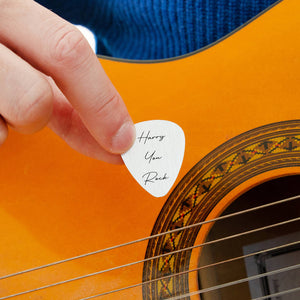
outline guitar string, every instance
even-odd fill
[[[169,298],[166,299],[169,300],[178,300],[183,299],[183,298],[197,295],[209,292],[218,290],[224,288],[233,286],[239,284],[262,278],[263,277],[271,276],[285,272],[291,271],[300,268],[300,264],[290,266],[271,271],[241,279],[233,281],[207,288],[201,289],[197,291],[192,292],[177,296]]]
[[[156,238],[166,235],[197,227],[214,222],[222,220],[227,219],[240,215],[255,211],[284,203],[296,200],[300,198],[300,194],[296,196],[287,198],[270,203],[258,206],[248,209],[233,213],[222,216],[212,219],[193,224],[161,233],[146,237],[138,239],[125,243],[106,248],[83,254],[69,258],[50,263],[20,271],[10,274],[5,275],[0,277],[0,281],[1,280],[31,272],[54,266],[65,263],[82,258],[86,258],[86,257],[117,249],[123,247],[128,246]]]
[[[230,239],[242,236],[260,231],[273,228],[295,222],[300,220],[300,217],[281,222],[262,227],[247,231],[236,234],[219,239],[214,240],[182,249],[173,251],[167,253],[142,260],[107,269],[84,275],[54,283],[36,288],[18,293],[0,298],[0,300],[4,299],[8,299],[14,297],[22,295],[39,291],[45,289],[54,287],[60,285],[65,284],[79,280],[88,278],[94,276],[113,271],[117,270],[121,268],[129,267],[134,265],[152,260],[182,252],[195,249],[201,247],[212,244],[224,241]]]
[[[169,275],[146,281],[129,286],[109,291],[100,294],[94,295],[84,298],[80,299],[85,300],[92,299],[97,297],[104,296],[115,293],[134,288],[151,284],[157,281],[169,279],[171,279],[175,277],[198,271],[208,268],[222,265],[231,262],[247,258],[249,257],[258,255],[262,253],[273,251],[292,246],[296,246],[296,245],[300,244],[300,240],[295,242],[289,243],[275,247],[262,250],[245,255],[228,259],[196,268],[181,272],[176,273]]]
[[[253,300],[262,300],[266,299],[270,297],[275,297],[285,295],[290,293],[294,293],[295,292],[300,291],[300,287],[296,287],[298,288],[294,288],[292,289],[286,290],[279,292],[271,294],[256,298],[252,299]]]

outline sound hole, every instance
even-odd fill
[[[200,269],[198,276],[200,289],[205,289],[246,278],[248,281],[217,289],[201,294],[201,300],[212,300],[253,299],[264,296],[279,293],[283,291],[300,287],[300,269],[296,269],[262,277],[258,279],[249,280],[249,278],[271,271],[300,263],[300,244],[286,245],[300,240],[300,221],[295,221],[290,223],[263,230],[253,233],[215,243],[204,247],[199,259],[199,268],[238,257],[242,257],[250,253],[257,252],[261,253],[213,266]],[[243,232],[290,220],[300,216],[300,199],[297,199],[249,213],[216,222],[212,228],[206,241],[212,241]],[[276,179],[262,184],[252,189],[241,196],[224,211],[223,215],[229,214],[294,196],[300,195],[300,175]],[[263,298],[274,300],[292,300],[300,299],[300,290],[296,292]],[[278,248],[274,250],[263,251],[272,248]]]

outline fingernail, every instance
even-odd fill
[[[111,151],[114,153],[118,153],[119,154],[126,152],[132,145],[135,139],[135,129],[134,124],[130,121],[128,121],[123,124],[115,135],[112,140],[112,147]]]

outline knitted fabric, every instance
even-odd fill
[[[39,0],[38,2],[74,24],[79,24],[85,26],[95,33],[97,41],[97,53],[120,58],[137,59],[158,59],[174,57],[194,51],[219,39],[240,26],[278,0],[81,0]]]

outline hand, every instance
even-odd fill
[[[133,123],[121,98],[106,75],[99,62],[86,40],[74,26],[38,4],[31,0],[0,0],[0,144],[4,141],[7,135],[7,125],[22,133],[33,133],[47,125],[66,141],[73,148],[89,156],[112,163],[120,163],[121,159],[119,154],[126,151],[133,143],[135,133]]]

